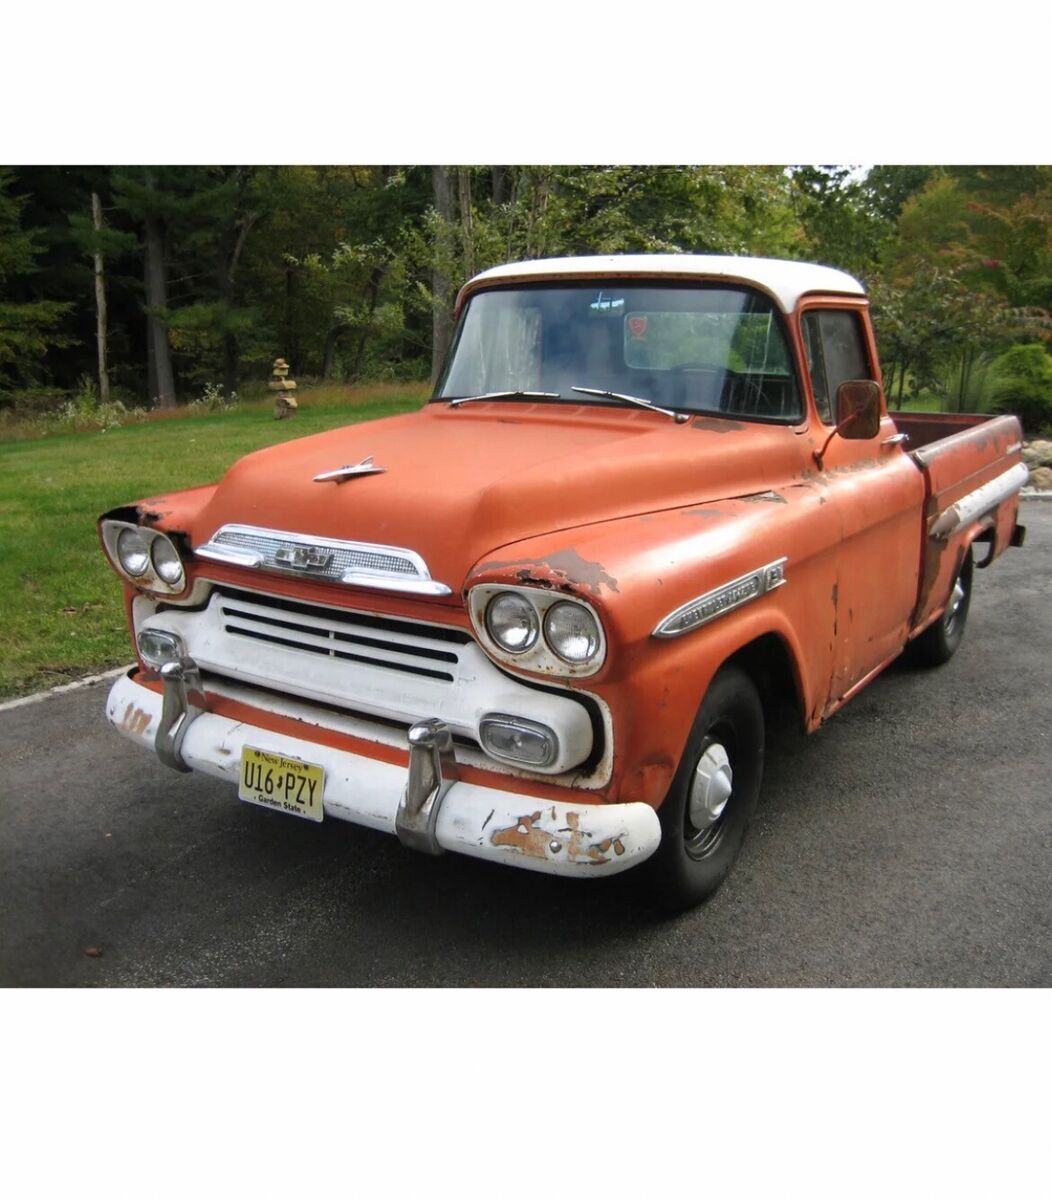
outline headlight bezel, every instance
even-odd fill
[[[595,675],[604,665],[607,652],[607,639],[602,619],[594,606],[581,598],[563,592],[515,584],[487,583],[474,586],[468,593],[468,608],[474,630],[484,650],[497,661],[515,669],[538,674],[569,678],[581,678]],[[593,621],[598,632],[598,646],[594,655],[586,661],[574,663],[560,656],[548,642],[545,633],[545,619],[550,609],[561,603],[577,605],[586,611]],[[489,606],[501,593],[512,593],[525,599],[535,611],[539,633],[528,649],[517,651],[508,651],[491,635],[486,617]]]
[[[154,594],[169,596],[180,595],[187,590],[189,580],[185,558],[176,542],[164,532],[127,521],[105,518],[100,523],[100,536],[106,554],[116,572],[138,589]],[[143,570],[136,575],[126,567],[119,552],[119,542],[127,532],[138,537],[144,545],[147,562]],[[182,567],[177,579],[171,582],[165,580],[158,570],[154,558],[155,544],[159,541],[166,543],[173,557]]]

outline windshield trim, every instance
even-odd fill
[[[427,404],[448,403],[457,397],[439,395],[449,374],[460,340],[470,306],[476,297],[491,292],[569,289],[630,285],[690,291],[707,290],[732,291],[756,294],[770,302],[773,316],[783,339],[790,362],[800,404],[800,416],[780,417],[689,409],[670,404],[664,406],[674,412],[695,418],[753,422],[766,425],[777,425],[799,430],[807,426],[809,418],[807,395],[803,385],[798,354],[788,318],[772,295],[761,286],[717,277],[707,278],[670,279],[659,276],[632,276],[605,275],[593,277],[550,278],[527,282],[520,280],[498,282],[473,289],[461,308],[443,365]],[[626,406],[616,401],[597,399],[580,399],[561,396],[557,399],[501,400],[497,403],[517,403],[567,405],[568,403],[626,410]]]

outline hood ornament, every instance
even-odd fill
[[[373,457],[369,456],[357,464],[343,466],[334,470],[317,475],[313,478],[313,482],[331,482],[341,483],[350,478],[359,476],[386,472],[386,468],[374,465]]]

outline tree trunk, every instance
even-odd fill
[[[152,348],[156,391],[152,397],[158,408],[174,408],[177,403],[167,326],[159,313],[167,308],[167,280],[162,229],[157,220],[151,217],[146,219],[145,287],[147,308],[148,337]]]
[[[238,203],[231,222],[222,239],[218,283],[219,294],[227,317],[236,306],[237,295],[235,279],[238,263],[248,235],[258,217],[258,213],[246,212],[243,207],[245,189],[251,174],[251,168],[237,168],[239,187]],[[223,337],[224,369],[224,387],[228,398],[238,389],[240,368],[240,345],[237,333],[227,325]]]
[[[377,266],[372,269],[368,288],[369,304],[368,313],[360,331],[352,365],[351,378],[355,382],[361,375],[364,358],[364,352],[367,342],[371,324],[378,302],[380,286],[386,272],[384,267]]]
[[[458,189],[462,231],[464,270],[465,277],[470,278],[474,273],[472,212],[472,197],[471,174],[469,168],[458,168]]]
[[[153,359],[151,389],[151,398],[159,408],[174,408],[177,403],[167,324],[160,315],[168,307],[167,276],[163,226],[155,215],[144,217],[145,237],[144,278],[147,312],[147,332]],[[153,190],[152,176],[147,171],[146,186]]]
[[[499,207],[508,201],[508,168],[504,166],[493,166],[491,170],[492,192],[492,202],[495,207]]]
[[[334,377],[335,353],[339,343],[340,335],[348,328],[344,322],[331,327],[325,337],[323,349],[323,357],[321,375],[324,380],[329,380]]]
[[[107,366],[107,315],[103,257],[98,239],[102,229],[102,209],[99,195],[93,191],[91,196],[93,225],[96,235],[96,243],[94,256],[94,276],[97,317],[97,344],[100,399],[103,404],[108,403],[110,398],[110,387]]]
[[[453,261],[453,199],[449,172],[444,166],[432,166],[432,177],[434,206],[439,219],[439,225],[436,235],[435,255],[432,276],[433,314],[431,383],[435,385],[442,370],[452,336],[452,311],[449,274]]]

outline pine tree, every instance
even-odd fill
[[[13,172],[0,167],[0,383],[23,384],[37,380],[43,369],[43,359],[50,347],[62,345],[66,340],[57,330],[62,317],[69,308],[68,304],[41,299],[33,287],[40,249],[36,231],[22,229],[22,211],[26,200],[12,193]]]

